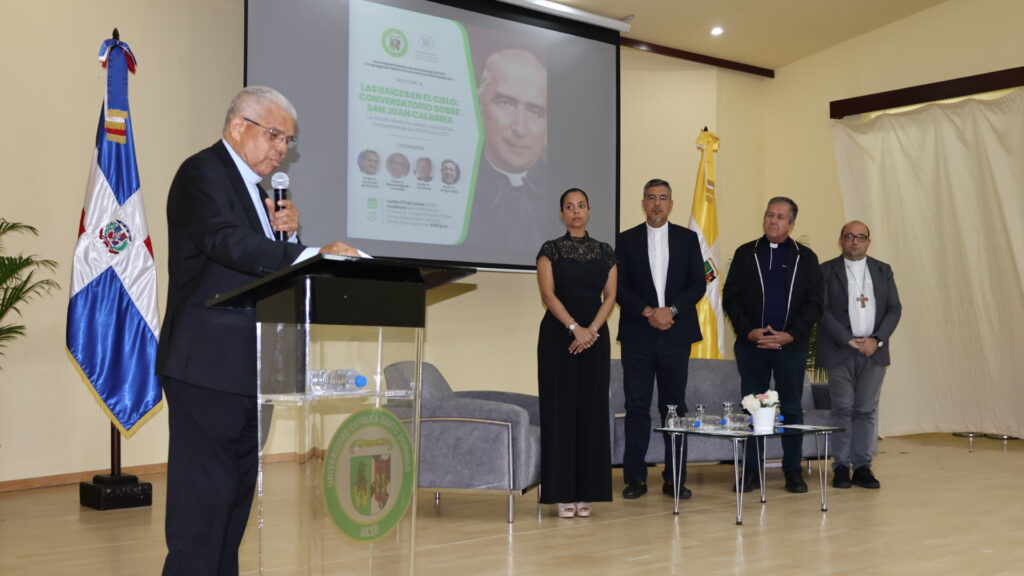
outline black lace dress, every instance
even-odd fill
[[[608,416],[610,344],[607,326],[600,327],[600,336],[591,348],[575,355],[567,351],[574,338],[562,323],[547,311],[540,325],[538,344],[538,377],[541,420],[542,480],[541,499],[542,503],[558,503],[608,501],[612,500]],[[591,324],[602,303],[602,292],[615,261],[614,251],[610,246],[589,237],[575,238],[567,235],[545,243],[538,254],[551,260],[556,295],[578,324],[585,327]]]

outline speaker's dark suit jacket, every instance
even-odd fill
[[[618,274],[617,301],[621,308],[617,339],[623,343],[653,344],[659,331],[649,325],[642,312],[646,306],[658,308],[658,301],[649,261],[647,225],[643,223],[620,234],[616,244]],[[703,262],[698,238],[695,232],[683,227],[669,223],[669,263],[666,277],[665,306],[675,306],[679,312],[674,325],[667,331],[673,343],[682,346],[703,340],[695,307],[706,291]]]
[[[254,310],[207,309],[203,304],[210,298],[239,288],[259,278],[291,265],[304,249],[300,244],[274,241],[267,238],[243,180],[224,143],[219,142],[187,159],[179,169],[171,185],[167,206],[169,244],[168,265],[169,276],[167,305],[158,348],[157,365],[158,374],[196,385],[237,394],[256,395],[256,339]]]
[[[817,362],[828,369],[843,364],[855,350],[847,344],[853,338],[849,310],[848,281],[844,258],[840,256],[821,265],[825,288],[824,311],[820,321],[820,333],[817,346]],[[901,317],[902,309],[891,266],[868,256],[866,265],[873,285],[875,305],[874,337],[884,344],[870,358],[885,367],[890,364],[890,352],[889,339]]]
[[[169,278],[168,301],[158,349],[157,366],[169,408],[169,445],[165,531],[168,549],[163,576],[198,576],[238,574],[237,552],[248,518],[257,477],[256,326],[254,310],[207,309],[203,304],[215,295],[230,292],[293,263],[304,248],[299,244],[274,241],[265,235],[258,213],[223,140],[185,160],[172,182],[167,203],[169,245],[168,262]]]

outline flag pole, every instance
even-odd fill
[[[111,423],[111,469],[110,474],[98,474],[93,476],[92,482],[80,482],[80,505],[100,510],[108,510],[148,506],[152,506],[152,485],[148,482],[139,482],[138,477],[134,475],[125,475],[121,473],[121,434],[115,425]]]
[[[120,434],[116,427],[111,422],[110,426],[111,432],[111,476],[121,476],[121,451]]]

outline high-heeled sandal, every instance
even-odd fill
[[[573,518],[577,512],[575,503],[557,503],[557,513],[560,518]]]
[[[591,503],[587,502],[577,502],[576,505],[576,515],[580,517],[588,517],[591,515],[592,509]]]

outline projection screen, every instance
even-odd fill
[[[281,168],[290,175],[290,195],[302,213],[302,241],[311,246],[342,239],[375,256],[510,269],[532,269],[541,243],[564,234],[557,200],[565,189],[577,187],[587,191],[592,203],[591,235],[613,245],[618,219],[618,33],[495,2],[352,0],[312,1],[248,0],[246,8],[246,85],[270,85],[285,94],[298,110],[298,144]]]

